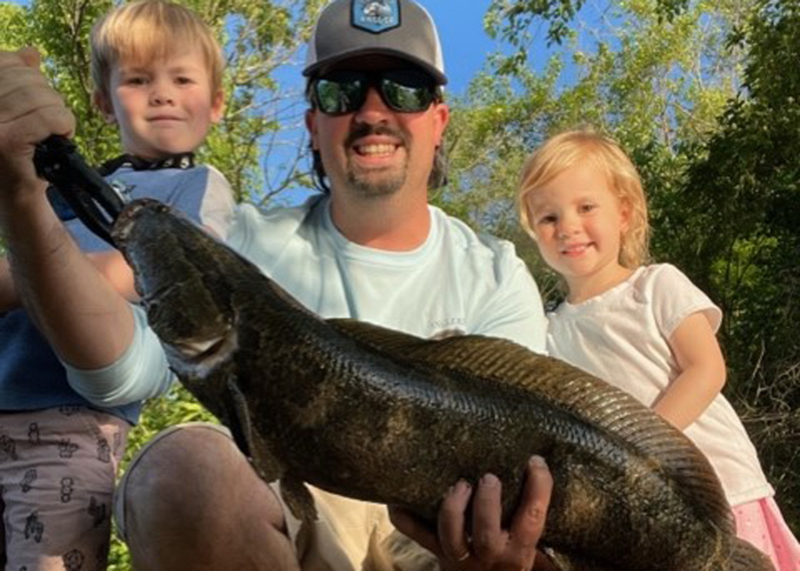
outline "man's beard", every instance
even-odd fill
[[[402,188],[406,181],[408,168],[407,153],[401,166],[397,169],[382,171],[359,169],[352,161],[348,160],[346,171],[347,179],[351,188],[368,198],[377,198],[394,194]],[[367,125],[357,125],[350,134],[346,142],[347,148],[351,147],[353,141],[361,137],[372,135],[388,135],[398,139],[402,142],[403,148],[407,148],[406,143],[406,138],[403,133],[385,126],[374,127]]]

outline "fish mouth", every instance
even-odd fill
[[[196,378],[202,378],[208,375],[219,365],[226,362],[238,347],[238,336],[237,331],[233,324],[229,324],[221,331],[210,335],[189,337],[175,340],[164,344],[172,368],[179,374],[186,373]]]

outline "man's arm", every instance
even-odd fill
[[[35,144],[52,134],[70,135],[74,127],[74,119],[58,94],[54,92],[38,69],[39,57],[35,50],[25,49],[18,52],[0,52],[0,179],[3,183],[0,193],[0,228],[8,248],[14,282],[24,305],[61,358],[75,367],[86,369],[101,368],[113,362],[122,355],[132,340],[134,324],[131,309],[80,251],[50,206],[45,193],[46,183],[36,176],[32,161]]]

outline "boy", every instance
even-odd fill
[[[0,263],[0,445],[0,480],[2,487],[3,532],[0,536],[0,563],[10,569],[44,570],[69,568],[105,569],[110,535],[110,509],[116,469],[123,452],[128,428],[137,421],[142,399],[152,396],[123,391],[111,398],[85,400],[72,388],[70,374],[61,364],[24,309],[13,307],[19,303],[4,259]],[[161,0],[146,0],[117,7],[95,25],[91,37],[94,101],[108,121],[117,124],[125,154],[100,168],[102,175],[131,198],[152,197],[177,207],[224,239],[233,209],[232,193],[222,174],[210,167],[194,165],[192,152],[202,144],[211,125],[221,118],[224,102],[222,87],[223,57],[211,30],[189,9]],[[55,206],[65,225],[114,288],[134,300],[132,274],[119,253],[91,234],[67,208]]]

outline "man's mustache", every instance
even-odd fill
[[[407,143],[405,134],[401,131],[386,125],[370,125],[361,123],[354,125],[347,137],[345,143],[348,147],[354,144],[360,138],[372,135],[382,135],[391,137],[399,140],[404,147]]]

